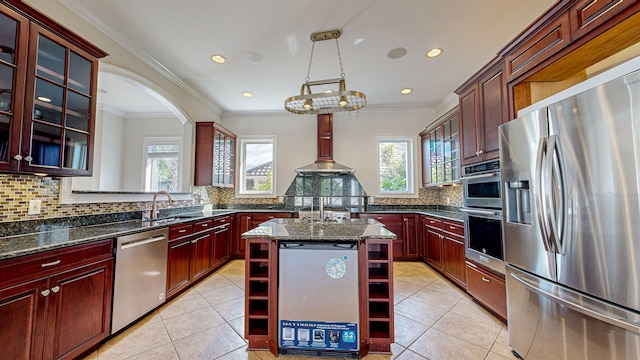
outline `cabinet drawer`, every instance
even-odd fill
[[[288,218],[290,217],[290,213],[282,212],[266,212],[264,213],[251,213],[252,221],[258,221],[262,222],[267,221],[274,218]]]
[[[229,224],[231,221],[231,217],[229,216],[222,216],[224,217],[220,217],[213,219],[213,226],[216,227],[226,224]]]
[[[498,314],[505,320],[507,316],[506,307],[506,288],[504,280],[482,269],[474,264],[467,261],[466,264],[467,288],[467,292],[483,304]]]
[[[639,5],[637,0],[580,0],[569,9],[569,13],[571,25],[571,31],[573,40],[575,40],[603,24],[632,5]],[[612,24],[605,27],[610,27],[614,25],[612,21]],[[620,20],[615,21],[617,24]]]
[[[193,232],[193,225],[194,224],[191,223],[187,224],[183,224],[172,226],[169,229],[169,239],[174,239],[188,235],[192,234]]]
[[[455,222],[444,220],[442,226],[443,231],[445,231],[459,236],[463,238],[464,238],[464,224],[462,223]]]
[[[425,224],[428,228],[429,227],[440,230],[442,229],[443,221],[442,219],[433,217],[428,217],[428,215],[425,219]]]
[[[22,278],[33,278],[79,266],[98,260],[112,257],[112,251],[113,241],[110,239],[92,243],[73,246],[65,248],[48,251],[42,253],[24,256],[5,260],[0,262],[0,284]]]
[[[213,228],[213,220],[208,219],[210,220],[206,220],[195,222],[193,225],[193,232],[195,233],[209,230]]]
[[[506,57],[506,70],[508,81],[510,81],[538,65],[566,46],[571,42],[570,22],[568,13],[564,13],[559,17],[546,26],[542,28],[521,45],[513,49]]]
[[[402,223],[403,221],[403,215],[401,214],[359,214],[359,217],[365,219],[372,219],[376,220],[385,224],[392,223]]]

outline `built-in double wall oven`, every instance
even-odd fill
[[[502,234],[502,204],[500,182],[500,171],[499,160],[493,160],[463,167],[463,174],[462,181],[464,197],[463,201],[464,223],[465,228],[466,258],[500,273],[505,273]]]

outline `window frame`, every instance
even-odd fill
[[[377,191],[379,197],[390,197],[394,198],[403,197],[418,197],[416,186],[416,170],[417,166],[416,161],[417,158],[415,153],[417,137],[413,135],[381,135],[376,137],[376,176]],[[406,162],[407,178],[406,191],[386,191],[381,188],[381,177],[380,156],[381,158],[380,147],[381,143],[390,143],[393,142],[402,142],[407,144],[407,157]]]
[[[236,138],[237,146],[236,152],[239,156],[237,176],[237,184],[235,194],[236,198],[273,198],[277,197],[276,193],[277,185],[277,155],[277,136],[267,135],[263,136],[245,136]],[[245,145],[247,144],[272,144],[272,186],[271,191],[246,191],[246,160]]]
[[[147,190],[147,164],[149,160],[148,151],[148,145],[178,145],[177,165],[178,169],[177,189],[177,193],[182,187],[183,175],[181,170],[184,152],[183,140],[182,137],[165,137],[145,136],[143,139],[142,154],[143,152],[142,161],[142,165],[145,171],[142,171],[141,178],[142,188],[147,192],[155,192],[152,190]]]

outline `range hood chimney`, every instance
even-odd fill
[[[294,170],[300,175],[312,175],[325,174],[329,175],[336,174],[350,174],[356,171],[354,169],[335,162],[333,158],[333,113],[327,114],[317,114],[317,158],[315,162]]]

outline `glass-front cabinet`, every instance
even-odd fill
[[[24,90],[25,84],[24,79],[26,72],[26,59],[27,55],[29,23],[28,19],[5,7],[0,7],[0,170],[17,170],[20,157],[20,134],[23,114]]]
[[[235,181],[235,167],[236,135],[228,131],[221,126],[213,122],[196,122],[196,140],[195,163],[194,186],[209,186],[234,187]]]
[[[459,148],[459,124],[458,109],[455,108],[436,121],[435,125],[428,128],[420,134],[421,136],[423,160],[423,186],[429,186],[452,183],[459,181],[460,171]]]
[[[101,50],[42,15],[21,1],[8,0],[0,6],[0,170],[67,176],[92,175],[92,155],[98,59],[107,55]]]

